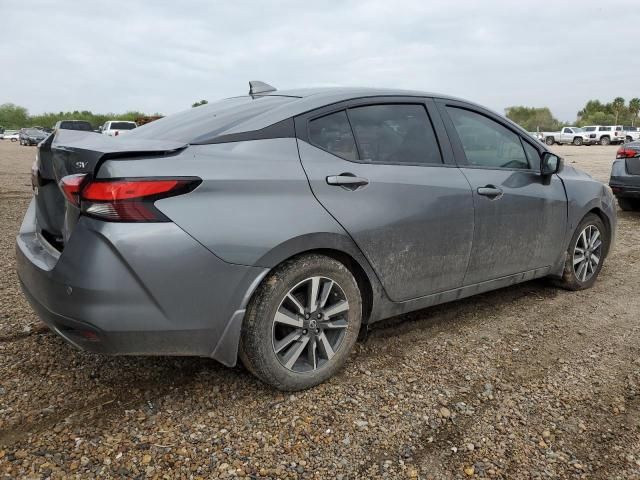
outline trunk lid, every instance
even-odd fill
[[[108,159],[146,157],[154,157],[172,154],[187,147],[186,143],[167,140],[140,139],[128,136],[112,137],[92,132],[77,131],[60,129],[39,145],[35,163],[32,169],[32,180],[36,205],[36,217],[40,233],[54,247],[61,250],[71,234],[80,214],[79,209],[67,202],[59,186],[60,180],[67,175],[78,174],[96,175],[101,163]]]

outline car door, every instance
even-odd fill
[[[402,301],[461,286],[471,250],[473,231],[473,204],[469,183],[454,163],[450,146],[433,102],[424,99],[378,98],[372,103],[372,99],[358,100],[328,107],[297,118],[296,123],[300,157],[315,196],[349,234],[373,267],[390,299]],[[431,123],[434,112],[437,122]]]
[[[472,252],[464,283],[468,285],[550,266],[556,262],[564,248],[563,241],[567,220],[567,201],[562,181],[555,175],[543,177],[540,173],[540,149],[523,136],[512,125],[487,111],[459,102],[449,102],[441,100],[438,105],[451,140],[456,159],[473,190],[475,218],[475,227]]]

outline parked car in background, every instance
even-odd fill
[[[623,127],[619,125],[620,126],[586,126],[582,128],[589,134],[590,140],[603,145],[623,143],[625,140],[625,136]]]
[[[627,142],[631,142],[640,140],[640,129],[639,127],[631,126],[623,126],[623,128],[625,136],[625,141]]]
[[[587,145],[594,143],[590,138],[588,133],[581,128],[571,126],[573,127],[563,127],[560,131],[552,132],[540,132],[541,140],[548,145],[559,144],[572,144],[577,146],[585,144]]]
[[[19,141],[19,131],[13,130],[5,130],[3,137],[3,140],[10,140],[11,142],[15,142]]]
[[[222,100],[164,118],[110,141],[101,136],[61,130],[41,144],[33,172],[36,187],[17,239],[16,267],[27,298],[50,328],[76,347],[111,354],[200,355],[233,366],[239,357],[254,375],[281,390],[301,390],[332,377],[345,363],[362,326],[403,313],[541,277],[553,277],[564,289],[581,290],[594,285],[617,229],[615,200],[609,188],[563,161],[516,124],[480,106],[454,98],[420,92],[354,88],[300,89],[280,92],[261,82],[252,84],[249,95]]]
[[[126,133],[136,128],[137,126],[135,122],[131,121],[107,121],[100,129],[101,133],[110,136],[117,136],[123,133]]]
[[[93,127],[91,125],[88,121],[76,120],[64,120],[56,122],[54,127],[54,131],[61,130],[59,129],[68,130],[89,131],[93,131]]]
[[[19,139],[20,145],[29,146],[36,145],[46,138],[47,138],[48,134],[47,133],[35,128],[25,128],[20,130],[19,135]]]
[[[619,205],[622,210],[640,210],[640,141],[635,141],[624,145],[619,148],[616,155],[616,159],[613,163],[610,176],[609,185],[617,199]]]

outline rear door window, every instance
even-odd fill
[[[442,164],[442,157],[435,133],[424,105],[406,104],[386,104],[350,108],[347,113],[355,134],[361,161],[369,163],[390,164]]]
[[[309,139],[311,144],[344,159],[354,161],[358,160],[358,154],[355,141],[345,110],[334,113],[312,120],[309,124]]]

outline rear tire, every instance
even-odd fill
[[[600,142],[601,145],[606,146],[610,145],[611,142],[609,137],[605,136],[603,137],[601,137]]]
[[[618,204],[623,211],[640,211],[640,200],[636,199],[626,198],[617,198]]]
[[[583,141],[581,137],[574,137],[572,144],[576,146],[581,146],[583,143]]]
[[[555,143],[555,141],[554,137],[548,136],[550,137],[546,137],[545,142],[546,145],[551,146]]]
[[[633,141],[632,137],[628,136],[626,138],[626,143],[629,143]]]
[[[593,287],[604,263],[605,255],[609,247],[609,232],[600,217],[591,213],[585,216],[576,229],[570,243],[567,253],[562,279],[557,282],[559,286],[568,290],[581,290]]]
[[[278,267],[264,280],[249,303],[243,324],[239,349],[239,356],[246,368],[262,381],[280,390],[291,391],[303,390],[322,383],[341,369],[347,360],[359,333],[362,315],[362,299],[356,280],[348,269],[335,259],[319,254],[308,254],[288,260]]]

